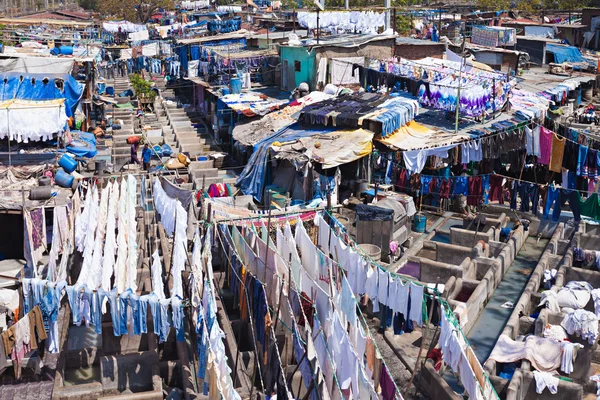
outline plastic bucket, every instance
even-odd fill
[[[358,244],[358,247],[364,251],[369,257],[375,261],[377,261],[381,260],[381,248],[378,246],[371,244]]]
[[[114,96],[114,87],[110,86],[107,86],[105,91],[106,93],[106,95],[110,96]]]
[[[55,181],[59,186],[66,188],[71,188],[72,184],[73,184],[74,178],[73,176],[67,173],[62,169],[60,169],[56,172]]]
[[[223,97],[224,96],[230,94],[230,92],[229,88],[224,87],[224,88],[221,89]]]
[[[63,168],[65,172],[69,173],[74,172],[77,166],[77,162],[73,158],[66,154],[64,154],[58,162],[59,166]]]
[[[232,78],[231,81],[231,93],[234,94],[240,94],[242,90],[242,83],[240,79],[238,78]]]
[[[413,231],[420,233],[424,233],[425,232],[426,224],[426,216],[422,214],[415,214],[413,222]]]

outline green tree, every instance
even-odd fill
[[[98,6],[99,0],[79,0],[78,3],[83,9],[88,10],[96,11],[98,10]]]
[[[174,7],[172,0],[101,0],[99,3],[101,12],[107,16],[111,16],[137,22],[143,23],[147,22],[156,11],[162,8],[171,9]]]
[[[138,74],[130,74],[130,80],[134,91],[137,97],[154,98],[156,94],[152,89],[153,85],[152,83],[144,79],[142,75]]]

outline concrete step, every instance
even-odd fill
[[[192,144],[199,144],[206,145],[205,140],[200,138],[198,136],[194,137],[178,137],[177,140],[177,144],[179,145]]]
[[[190,172],[195,171],[206,169],[213,169],[214,167],[214,161],[212,160],[208,160],[206,161],[193,161],[188,165],[188,169]]]
[[[197,179],[201,178],[204,176],[208,178],[209,177],[218,177],[219,175],[219,170],[215,168],[210,168],[208,169],[198,169],[191,171],[190,170],[190,174],[194,180]]]
[[[206,153],[210,150],[210,146],[208,146],[201,144],[185,144],[180,146],[183,152],[189,152],[190,154],[197,155],[201,155]]]

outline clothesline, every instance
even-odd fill
[[[243,290],[246,297],[246,303],[250,316],[249,320],[250,320],[251,329],[253,336],[254,343],[256,354],[259,352],[256,349],[256,338],[255,329],[252,322],[253,318],[252,313],[250,310],[250,302],[248,298],[247,290]],[[229,262],[230,266],[229,270],[234,272],[235,276],[242,285],[245,284],[239,276],[235,268],[232,268],[233,262],[231,258],[227,252],[225,252],[227,258]],[[267,302],[267,298],[265,288],[266,284],[263,282],[250,271],[246,269],[246,273],[254,277],[254,279],[262,285],[262,288],[265,293],[265,302]],[[227,248],[223,242],[221,235],[220,229],[214,229],[218,231],[217,235],[223,249]],[[236,257],[241,261],[241,257],[238,252],[236,247],[232,245],[233,246],[229,246],[235,254]],[[261,383],[263,388],[265,387],[262,378],[261,368],[260,366],[261,362],[259,360],[259,372],[261,379]],[[281,280],[285,283],[282,277],[280,277],[277,271],[272,271],[276,277]],[[292,335],[296,337],[303,342],[304,342],[301,337],[297,336],[295,332],[289,328],[292,333]],[[338,388],[341,395],[341,390],[339,387],[339,383],[337,380],[337,376],[338,375],[334,374]],[[296,291],[299,297],[302,298],[302,294]],[[309,320],[304,315],[305,321]],[[287,375],[282,371],[284,377]],[[287,381],[285,378],[284,380],[287,386]],[[279,315],[276,315],[277,319],[279,319]],[[235,226],[234,229],[238,229]],[[301,307],[302,312],[304,312]],[[285,388],[289,391],[287,387]],[[318,394],[318,390],[316,393]]]
[[[299,298],[303,298],[308,301],[312,302],[312,299],[308,298],[301,293],[298,289],[299,285],[291,275],[289,279],[293,279],[294,287],[292,288],[297,294]],[[369,331],[369,337],[371,338],[374,345],[378,352],[381,357],[383,364],[389,369],[385,363],[383,359],[382,353],[378,347],[375,341],[372,337]],[[277,279],[282,280],[283,278],[275,271],[269,268],[274,274]],[[338,262],[326,256],[325,256],[331,263],[339,266]],[[401,396],[401,395],[394,381],[394,385],[396,388],[396,393]],[[257,236],[258,234],[254,225],[252,229]],[[367,327],[366,331],[368,331],[368,323],[367,325],[363,315],[363,321]],[[234,250],[238,255],[238,259],[240,257],[238,253],[236,248],[232,246]],[[359,306],[358,302],[354,296],[356,306]],[[358,307],[358,309],[362,316],[362,313]],[[265,263],[261,261],[264,266]],[[265,265],[266,269],[268,267]],[[283,282],[285,285],[285,280]],[[260,260],[260,256],[258,259]],[[317,283],[313,281],[313,283]],[[315,313],[316,315],[316,308]],[[340,269],[343,270],[343,268]],[[233,228],[236,229],[238,228]]]
[[[462,330],[459,323],[454,314],[450,305],[441,295],[437,289],[437,287],[431,288],[428,285],[421,285],[433,291],[435,296],[442,306],[442,310],[451,315],[454,328],[460,331],[466,344],[470,347],[469,343],[466,336]],[[341,231],[346,233],[346,237],[352,241],[352,243],[357,244],[349,235],[345,227],[327,210],[325,212],[329,215],[332,221],[340,227]],[[362,256],[372,261],[371,264],[375,265],[384,270],[391,276],[396,276],[396,278],[404,279],[402,277],[385,269],[378,264],[367,254],[361,251]],[[488,374],[484,372],[485,379],[492,389],[495,395],[495,398],[500,399],[489,379]],[[412,281],[405,279],[413,284],[420,284],[419,282]],[[356,245],[356,248],[361,249]],[[337,236],[334,232],[333,234]]]
[[[415,173],[422,177],[426,177],[451,180],[461,177],[465,177],[469,178],[491,176],[499,176],[504,178],[508,180],[515,181],[522,183],[526,183],[536,185],[539,187],[549,187],[552,183],[538,183],[497,173],[478,174],[470,175],[451,176],[427,175],[428,174]],[[588,194],[599,193],[594,191],[588,191],[577,189],[571,189],[560,186],[554,185],[558,188],[570,191],[574,191],[582,193]],[[410,172],[406,167],[394,161],[386,160],[393,165],[397,167]],[[412,189],[412,186],[401,186],[394,184],[394,186],[399,188],[406,189]],[[444,193],[429,191],[428,190],[428,194],[435,194],[439,195]],[[478,195],[465,195],[468,196],[480,196]]]

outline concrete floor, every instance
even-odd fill
[[[526,285],[533,270],[537,264],[549,240],[538,240],[534,237],[528,237],[524,245],[518,253],[515,259],[471,330],[467,337],[478,359],[482,364],[486,361],[509,318],[513,311],[513,308],[502,308],[501,305],[509,301],[516,305]]]

